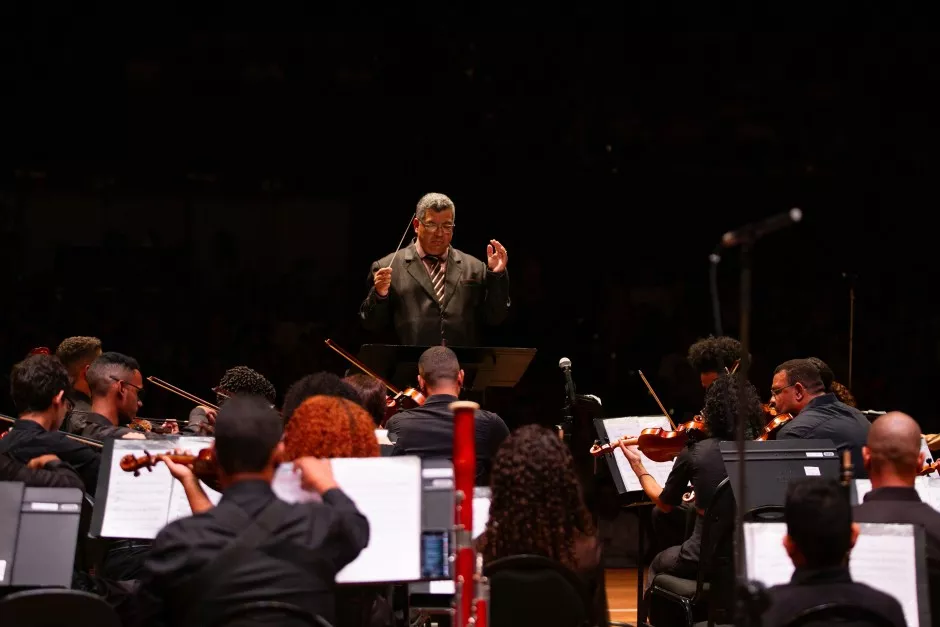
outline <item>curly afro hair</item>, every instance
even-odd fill
[[[731,369],[736,361],[740,359],[742,350],[741,343],[736,339],[725,336],[716,337],[710,336],[695,342],[690,347],[688,353],[688,361],[697,373],[714,372],[721,373],[726,368]]]
[[[320,395],[331,396],[345,399],[360,404],[360,397],[356,389],[332,373],[324,371],[308,375],[293,383],[286,391],[282,408],[282,414],[285,421],[289,420],[299,406],[308,399]]]
[[[526,425],[518,429],[503,442],[494,460],[491,475],[492,498],[487,525],[479,540],[480,551],[486,562],[513,555],[538,554],[558,561],[570,568],[576,569],[575,542],[577,535],[593,536],[595,532],[592,520],[583,500],[582,489],[574,470],[571,454],[559,437],[549,429],[538,425]]]
[[[849,406],[857,408],[857,402],[854,396],[849,389],[838,381],[833,381],[830,387],[832,393],[835,394],[838,400]]]
[[[737,374],[719,376],[706,392],[703,416],[710,435],[723,440],[734,440],[736,435],[737,418],[745,419],[745,439],[754,440],[761,432],[764,424],[762,405],[757,391],[754,385]],[[741,415],[741,407],[745,407],[745,413]]]
[[[276,400],[276,389],[263,375],[246,366],[237,366],[225,371],[216,390],[230,396],[241,394],[250,394],[264,397],[273,405]],[[220,404],[225,398],[220,398]]]
[[[56,349],[55,354],[70,372],[70,376],[74,377],[77,368],[90,363],[102,353],[102,343],[99,338],[88,336],[75,336],[64,339]]]
[[[294,412],[284,429],[284,439],[286,462],[304,456],[324,458],[377,457],[380,453],[372,419],[362,407],[350,401],[334,396],[318,395],[304,401]]]

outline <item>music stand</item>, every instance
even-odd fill
[[[465,374],[464,388],[473,391],[482,392],[491,387],[514,387],[521,378],[531,362],[536,352],[535,348],[469,347],[450,346],[456,355]],[[403,388],[416,386],[419,356],[431,346],[418,346],[367,344],[361,347],[358,358],[377,374],[396,387]]]

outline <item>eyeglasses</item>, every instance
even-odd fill
[[[419,222],[430,232],[436,232],[440,228],[447,233],[452,233],[456,224],[450,223],[439,224],[431,222],[426,222],[423,220],[419,219]]]
[[[775,389],[771,387],[771,395],[773,396],[777,396],[786,389],[794,386],[796,383],[792,384],[790,384],[780,388]]]
[[[142,396],[144,391],[143,387],[122,379],[113,375],[112,374],[109,378],[115,381],[120,383],[125,384],[134,388],[138,391],[138,396]]]

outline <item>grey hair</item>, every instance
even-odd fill
[[[448,196],[438,193],[428,193],[421,197],[417,204],[416,215],[417,219],[424,220],[428,210],[435,212],[435,213],[448,210],[453,211],[455,220],[456,211],[454,204]]]

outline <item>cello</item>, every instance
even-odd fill
[[[427,398],[419,391],[410,387],[400,390],[393,386],[352,355],[329,339],[325,339],[325,344],[363,372],[383,384],[392,396],[386,398],[386,409],[384,418],[382,422],[382,426],[398,411],[410,409],[423,405]]]

